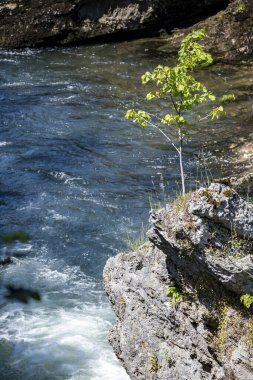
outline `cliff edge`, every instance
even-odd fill
[[[248,379],[253,379],[253,318],[252,314],[253,296],[253,205],[245,201],[230,187],[219,184],[212,184],[208,189],[203,188],[179,198],[165,208],[151,213],[150,220],[151,225],[148,234],[148,241],[135,252],[123,253],[109,259],[104,270],[104,284],[106,292],[117,317],[117,322],[112,331],[109,340],[115,352],[132,380],[205,379]]]
[[[231,0],[226,8],[215,14],[202,20],[187,28],[175,29],[172,33],[172,35],[165,39],[165,45],[161,50],[167,51],[168,53],[177,51],[183,38],[194,29],[207,28],[207,34],[204,41],[205,45],[214,57],[216,61],[223,61],[232,62],[252,59],[253,55],[253,4],[252,0]]]

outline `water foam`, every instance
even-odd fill
[[[4,146],[11,145],[11,142],[4,141],[0,141],[0,147]]]
[[[41,291],[43,299],[40,303],[33,302],[27,305],[14,302],[6,304],[2,309],[2,314],[0,320],[2,335],[5,340],[0,347],[0,357],[2,351],[11,345],[12,349],[7,362],[11,369],[11,380],[28,380],[32,379],[41,380],[51,379],[92,380],[127,380],[128,377],[118,363],[107,341],[107,335],[112,325],[113,317],[109,306],[104,296],[100,284],[92,278],[87,277],[76,267],[66,266],[62,269],[59,260],[49,260],[43,258],[39,259],[27,258],[19,262],[18,266],[12,266],[7,269],[4,275],[4,282],[7,283],[11,281],[22,286],[30,287]],[[19,372],[18,377],[13,376],[17,371]]]

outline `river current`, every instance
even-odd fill
[[[124,119],[125,112],[129,107],[148,106],[143,100],[146,90],[140,84],[140,75],[160,63],[173,64],[174,57],[168,58],[159,40],[140,40],[108,45],[87,46],[78,48],[10,51],[0,50],[0,185],[1,233],[24,230],[32,237],[29,243],[0,244],[1,253],[15,255],[14,263],[1,269],[0,328],[0,380],[125,380],[129,379],[114,355],[107,341],[108,333],[114,322],[114,316],[102,287],[102,272],[107,258],[127,248],[127,240],[136,238],[146,226],[151,205],[174,197],[179,191],[179,173],[177,155],[157,131],[140,129]],[[219,64],[197,75],[219,94],[227,91],[237,94],[237,101],[228,108],[230,116],[226,119],[192,126],[185,149],[185,167],[189,186],[209,179],[210,171],[218,176],[229,172],[229,145],[234,142],[243,141],[252,130],[252,67],[227,66]],[[41,293],[42,301],[25,304],[5,299],[4,286],[9,284],[37,290]],[[151,105],[153,112],[165,107],[164,103]]]

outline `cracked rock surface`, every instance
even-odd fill
[[[6,48],[38,47],[47,46],[65,46],[79,44],[94,38],[100,38],[100,41],[107,36],[124,38],[141,36],[157,32],[164,27],[170,30],[177,25],[188,20],[193,20],[205,17],[214,11],[225,7],[226,0],[118,0],[74,0],[70,1],[64,0],[35,0],[0,0],[0,46]]]
[[[104,284],[106,292],[117,317],[117,322],[112,331],[109,340],[116,354],[132,380],[203,379],[237,379],[248,380],[253,379],[253,325],[252,308],[247,308],[239,301],[242,294],[253,294],[253,206],[245,201],[232,188],[218,184],[212,184],[208,189],[202,189],[180,198],[165,208],[151,213],[148,241],[135,252],[123,253],[109,259],[104,270]],[[173,291],[180,295],[179,300],[173,299]]]
[[[232,62],[252,59],[253,53],[253,4],[252,0],[230,0],[227,8],[211,16],[204,19],[187,28],[174,29],[172,36],[167,41],[167,48],[165,42],[164,51],[172,52],[174,48],[177,51],[183,37],[192,31],[201,28],[207,28],[207,35],[204,42],[207,48],[216,60]]]

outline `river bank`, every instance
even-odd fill
[[[146,222],[150,208],[150,200],[163,202],[166,194],[173,200],[178,192],[177,182],[179,178],[175,153],[152,131],[145,132],[129,125],[123,118],[127,108],[138,106],[144,90],[139,84],[140,74],[162,62],[173,65],[173,57],[162,50],[164,42],[159,38],[108,44],[101,44],[70,48],[0,50],[1,71],[0,84],[1,123],[2,127],[0,146],[1,160],[1,211],[4,216],[1,220],[1,233],[25,229],[31,238],[29,246],[0,244],[1,254],[14,255],[14,264],[0,268],[2,285],[11,285],[40,290],[42,302],[25,305],[5,299],[3,292],[0,296],[1,315],[0,322],[2,339],[0,343],[1,368],[5,368],[4,380],[63,380],[116,380],[129,378],[118,363],[107,341],[107,335],[114,322],[114,317],[102,288],[102,271],[107,259],[126,247],[128,238],[138,234],[141,224]],[[210,171],[216,176],[227,175],[232,169],[229,146],[250,134],[252,130],[250,85],[252,80],[251,66],[226,65],[219,63],[200,73],[198,77],[218,94],[223,93],[228,83],[238,99],[229,110],[227,119],[202,125],[193,125],[185,153],[185,160],[189,186],[195,186],[197,181],[205,181],[205,175],[197,176],[198,167],[205,173],[204,163],[208,161]]]
[[[86,43],[90,41],[95,42],[104,42],[143,37],[151,35],[158,35],[161,28],[165,27],[170,30],[174,27],[213,14],[219,10],[224,9],[228,2],[224,0],[211,0],[207,2],[203,0],[194,1],[190,0],[169,1],[161,0],[114,0],[104,1],[100,0],[95,3],[88,0],[61,1],[57,2],[49,0],[43,2],[34,2],[27,0],[11,1],[3,0],[0,7],[0,46],[6,48],[40,47],[57,46],[68,46]]]
[[[252,55],[253,50],[253,36],[252,32],[253,20],[253,5],[251,1],[233,0],[211,0],[207,1],[201,0],[196,1],[188,0],[181,1],[147,0],[140,2],[136,0],[121,1],[123,0],[98,1],[95,6],[92,2],[85,0],[75,0],[70,3],[66,1],[57,2],[50,0],[40,3],[27,0],[12,1],[3,0],[0,7],[0,47],[5,48],[44,47],[55,46],[70,46],[92,42],[104,42],[135,39],[142,37],[163,34],[169,34],[169,44],[167,50],[177,48],[183,36],[194,28],[207,27],[207,35],[206,44],[216,58],[230,61],[246,59]],[[179,27],[178,31],[172,30]]]

